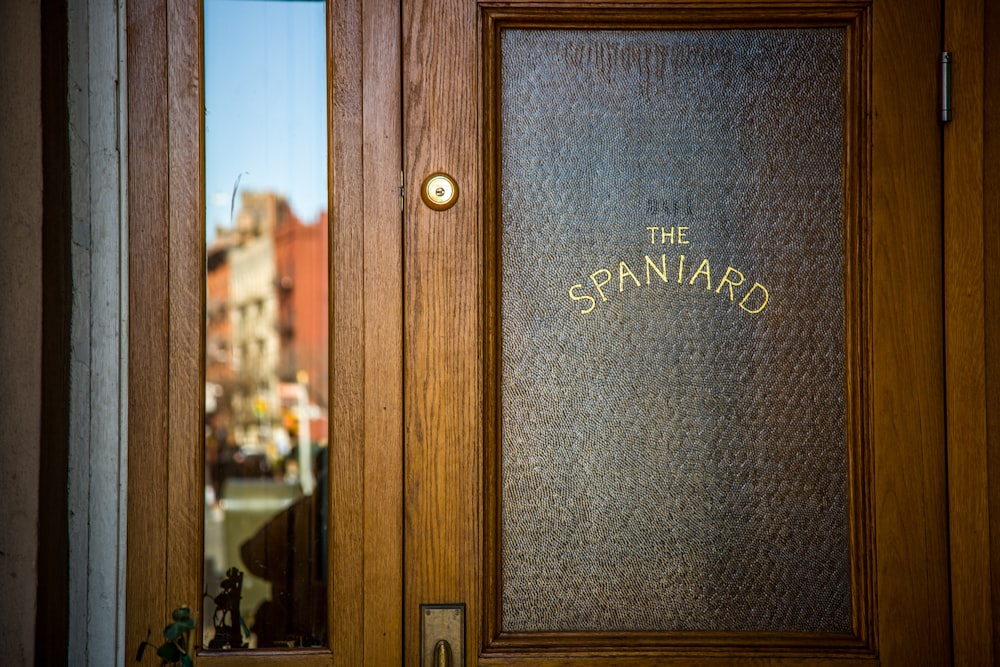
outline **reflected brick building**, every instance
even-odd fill
[[[329,337],[329,304],[328,224],[326,212],[321,213],[313,224],[304,224],[286,207],[285,214],[279,217],[273,235],[276,266],[278,316],[279,354],[277,373],[281,382],[295,382],[300,371],[304,371],[308,377],[307,383],[311,399],[325,410],[328,405],[329,366],[328,361]]]
[[[310,403],[316,407],[311,430],[312,441],[321,441],[327,438],[329,273],[327,213],[323,213],[311,224],[305,224],[294,214],[285,198],[273,192],[257,193],[242,193],[234,229],[221,229],[207,251],[206,380],[206,413],[211,422],[233,432],[237,443],[262,448],[272,443],[289,407],[280,386],[306,380]]]

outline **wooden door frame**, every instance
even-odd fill
[[[1000,140],[1000,107],[996,91],[1000,89],[1000,10],[987,0],[945,0],[943,48],[954,53],[953,120],[944,127],[943,201],[945,288],[945,358],[953,653],[956,664],[993,665],[1000,655],[1000,525],[990,517],[1000,512],[1000,420],[994,407],[1000,404],[997,382],[1000,377],[1000,314],[996,298],[1000,265]]]
[[[311,667],[399,664],[403,644],[399,600],[402,583],[402,414],[402,295],[400,185],[400,83],[397,69],[384,64],[399,62],[399,4],[390,0],[329,3],[328,72],[331,251],[331,415],[331,501],[339,511],[330,524],[330,571],[329,642],[336,650],[296,651],[295,664]],[[200,3],[194,0],[127,0],[128,210],[129,315],[127,559],[125,653],[131,655],[150,629],[164,626],[172,608],[185,604],[197,609],[201,604],[203,485],[202,331],[204,254],[202,161],[201,22]],[[251,655],[201,655],[199,664],[276,664],[291,655],[258,650]]]
[[[198,604],[201,550],[199,486],[201,473],[200,330],[190,313],[201,313],[203,290],[189,277],[202,272],[201,228],[190,223],[202,217],[199,16],[196,3],[179,0],[127,0],[128,202],[129,305],[127,614],[126,655],[179,604]],[[399,608],[403,576],[401,536],[403,532],[401,426],[402,244],[398,191],[400,81],[386,62],[398,61],[400,42],[399,2],[375,0],[340,8],[333,24],[337,89],[331,88],[333,116],[355,122],[332,124],[331,192],[352,191],[355,196],[333,197],[334,261],[381,267],[376,273],[336,274],[333,322],[334,403],[342,409],[337,433],[344,458],[339,487],[348,516],[334,535],[333,591],[332,640],[339,651],[306,657],[303,664],[400,664],[403,634]],[[954,52],[954,120],[944,130],[944,204],[945,342],[952,617],[955,663],[991,664],[1000,652],[1000,553],[1000,526],[989,517],[1000,510],[1000,417],[987,407],[1000,404],[1000,307],[992,297],[1000,286],[1000,139],[1000,102],[987,94],[1000,86],[1000,11],[986,0],[945,0],[944,46]],[[260,653],[260,664],[276,662]]]

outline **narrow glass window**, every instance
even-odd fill
[[[204,0],[206,306],[205,319],[205,500],[203,646],[210,650],[326,647],[327,635],[329,349],[326,91],[326,7],[321,1]]]

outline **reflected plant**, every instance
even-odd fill
[[[242,588],[244,573],[235,567],[231,567],[221,585],[222,589],[220,593],[213,597],[205,593],[205,597],[211,597],[216,606],[216,610],[213,616],[213,623],[215,627],[215,635],[208,645],[209,649],[247,648],[249,644],[242,642],[244,631],[249,638],[250,632],[240,612],[240,604],[242,597]]]
[[[156,655],[161,658],[161,665],[179,665],[183,667],[193,667],[193,659],[190,653],[190,632],[195,626],[195,621],[190,609],[186,605],[173,610],[171,616],[172,622],[165,627],[163,633],[165,639],[164,643],[158,646],[148,640],[152,630],[147,630],[147,637],[139,646],[136,656],[136,663],[141,661],[148,646],[156,649]]]

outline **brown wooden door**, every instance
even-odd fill
[[[403,0],[404,352],[404,631],[406,664],[421,665],[421,604],[464,604],[466,665],[794,664],[809,660],[832,664],[940,665],[950,661],[942,356],[940,146],[934,103],[941,6],[935,1],[641,3]],[[691,342],[649,366],[664,394],[635,397],[604,413],[601,401],[615,401],[613,380],[667,338]],[[628,514],[622,526],[656,514],[652,542],[669,554],[657,583],[630,552],[606,526],[616,511]],[[431,209],[418,196],[424,178],[445,171],[458,183],[458,202],[446,211]],[[571,472],[564,488],[545,477],[552,447],[571,448],[589,441],[563,459]],[[607,584],[619,598],[610,613],[597,590],[632,566],[648,586]],[[652,483],[617,473],[669,450]],[[595,467],[595,459],[637,444],[636,462]],[[636,419],[638,413],[691,414],[691,422]],[[819,177],[792,164],[815,147]],[[544,503],[565,519],[548,526],[532,512]],[[686,433],[694,424],[708,431],[671,441],[655,428]],[[700,469],[698,480],[661,491],[689,469]],[[730,353],[748,340],[774,356]],[[664,126],[661,117],[697,98]],[[809,446],[834,455],[819,463]],[[807,492],[826,478],[819,500]],[[815,217],[825,243],[810,234]],[[650,342],[615,347],[617,339]],[[656,328],[672,317],[677,330]],[[613,548],[589,552],[596,540]]]

